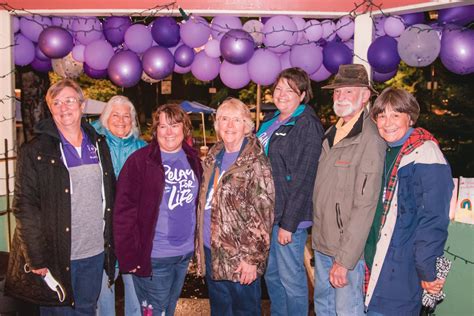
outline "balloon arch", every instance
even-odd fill
[[[53,70],[63,77],[75,78],[83,72],[93,78],[108,78],[115,84],[122,87],[132,87],[142,80],[152,83],[161,80],[174,72],[181,73],[191,72],[198,80],[209,81],[219,76],[225,85],[234,89],[244,88],[251,81],[261,85],[271,85],[280,71],[290,67],[299,67],[305,70],[314,81],[324,81],[338,70],[339,65],[352,63],[354,52],[354,15],[348,15],[335,20],[306,19],[281,15],[259,19],[247,19],[244,24],[239,17],[227,15],[216,16],[209,22],[203,17],[192,15],[178,19],[170,16],[158,16],[148,25],[137,22],[126,16],[96,17],[50,17],[38,15],[13,17],[14,47],[14,62],[19,66],[29,65],[37,71],[44,72]],[[462,75],[474,73],[474,30],[468,26],[474,19],[474,5],[438,10],[438,20],[428,21],[424,12],[401,15],[384,15],[373,19],[374,37],[366,56],[373,71],[373,80],[383,82],[395,76],[401,60],[411,67],[426,67],[439,57],[444,66],[450,71]]]

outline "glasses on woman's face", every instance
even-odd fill
[[[231,121],[234,124],[238,125],[243,124],[244,120],[242,118],[236,117],[220,116],[219,119],[222,123],[229,124]]]
[[[130,114],[126,114],[112,113],[110,117],[111,117],[112,120],[117,121],[121,121],[121,120],[125,122],[130,122],[131,120],[131,116]]]
[[[64,104],[65,105],[69,107],[76,105],[78,103],[78,99],[75,97],[68,97],[61,100],[62,99],[54,99],[52,103],[53,106],[55,107],[59,107]]]

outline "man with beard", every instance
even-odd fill
[[[370,85],[366,69],[361,65],[354,64],[350,65],[341,65],[332,84],[322,89],[333,89],[334,112],[340,118],[336,124],[328,129],[323,140],[323,147],[319,163],[313,196],[313,222],[312,243],[315,255],[315,282],[314,299],[315,311],[318,316],[335,315],[364,315],[363,290],[365,269],[364,248],[374,215],[381,186],[382,173],[384,165],[385,143],[379,136],[376,127],[369,114],[369,110],[371,91],[376,92]]]

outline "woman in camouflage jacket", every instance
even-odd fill
[[[200,192],[200,199],[198,207],[196,254],[199,274],[206,275],[206,281],[208,286],[212,315],[231,315],[235,314],[260,315],[260,278],[264,272],[269,251],[270,237],[274,216],[274,187],[270,164],[257,138],[252,134],[253,124],[248,107],[237,99],[229,99],[224,101],[217,111],[216,131],[221,139],[210,151],[203,163],[204,174]]]

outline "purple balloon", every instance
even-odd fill
[[[92,68],[86,63],[83,64],[84,72],[85,74],[94,79],[101,79],[106,78],[108,73],[107,69],[104,69],[100,70]]]
[[[323,32],[323,30],[321,24],[318,20],[310,20],[306,22],[305,26],[304,35],[307,40],[312,42],[316,42],[320,40],[322,36]]]
[[[84,55],[84,59],[85,63],[87,63],[90,68],[97,70],[102,70],[107,69],[109,63],[111,59],[114,55],[114,51],[111,44],[105,40],[97,40],[85,46]]]
[[[438,22],[443,24],[450,23],[461,25],[465,25],[473,21],[474,21],[474,5],[467,6],[462,6],[444,9],[438,11]]]
[[[264,37],[263,42],[266,47],[273,52],[278,53],[283,53],[291,49],[291,46],[297,42],[298,36],[297,31],[297,27],[293,20],[290,17],[281,15],[272,17],[266,22],[263,28]]]
[[[353,19],[349,16],[345,16],[341,18],[340,18],[336,24],[336,32],[339,37],[342,41],[346,41],[350,39],[351,39],[354,34],[355,24]]]
[[[175,46],[179,43],[180,39],[180,28],[175,19],[167,16],[162,16],[164,17],[159,17],[154,20],[153,25],[151,29],[151,33],[154,40],[158,45],[165,47],[171,47]]]
[[[174,53],[174,59],[175,63],[182,67],[186,67],[190,66],[193,62],[194,61],[195,53],[193,49],[183,44],[178,47]]]
[[[242,29],[242,24],[239,18],[234,16],[224,15],[217,15],[212,19],[211,24],[211,33],[213,39],[221,40],[224,35],[229,31],[233,29]]]
[[[18,33],[16,32],[20,31],[20,19],[16,16],[14,16],[12,20],[12,27],[13,33]]]
[[[400,15],[406,27],[416,24],[424,24],[425,20],[425,15],[423,12],[419,12],[417,13],[413,13]]]
[[[296,43],[302,43],[305,41],[304,32],[306,24],[306,22],[303,18],[299,17],[296,16],[291,18],[295,24],[297,28],[297,33],[298,37]]]
[[[386,73],[394,71],[398,66],[400,61],[400,57],[398,53],[397,46],[397,41],[393,38],[389,36],[383,36],[378,38],[369,46],[368,53],[368,58],[369,64],[373,67],[375,71],[382,73]]]
[[[326,44],[323,50],[323,63],[326,69],[332,73],[337,73],[340,65],[345,64],[351,64],[353,59],[352,53],[348,47],[342,43],[338,42],[330,42]]]
[[[313,43],[302,45],[294,45],[291,50],[290,57],[290,61],[292,66],[302,68],[305,72],[309,74],[313,73],[321,66],[323,59],[323,55],[322,48]]]
[[[174,72],[181,74],[182,74],[189,73],[187,72],[191,71],[191,69],[192,65],[187,67],[182,67],[176,64],[175,64],[174,68]]]
[[[195,57],[194,61],[192,65],[191,70],[194,76],[198,79],[202,81],[209,81],[214,79],[218,76],[221,64],[219,58],[212,58],[208,56],[204,51],[200,51]]]
[[[130,17],[118,16],[113,16],[105,19],[103,26],[104,34],[106,39],[114,46],[122,44],[124,40],[125,33],[132,24]]]
[[[20,19],[20,29],[22,34],[28,39],[34,42],[38,41],[39,36],[44,29],[52,24],[50,18],[37,15],[31,16],[25,16]]]
[[[43,53],[39,47],[40,46],[35,46],[35,59],[39,59],[43,61],[46,61],[51,59]]]
[[[217,39],[212,39],[207,42],[204,49],[206,53],[209,57],[216,58],[221,56],[220,45],[220,41],[216,40]]]
[[[46,60],[42,60],[38,58],[36,58],[31,62],[30,66],[36,71],[41,72],[48,72],[52,70],[52,66],[51,61],[50,59]]]
[[[280,55],[281,69],[282,70],[288,69],[293,67],[290,60],[291,50]]]
[[[47,28],[40,34],[38,42],[38,46],[45,55],[51,58],[61,58],[67,55],[72,50],[73,46],[73,38],[69,32],[64,29],[56,26],[52,26]]]
[[[455,29],[451,28],[444,29],[441,41],[441,47],[440,58],[442,63],[448,70],[457,74],[464,75],[469,74],[474,72],[474,30],[466,29]]]
[[[157,46],[148,49],[143,55],[142,59],[143,69],[147,75],[154,79],[159,80],[163,79],[169,75],[173,72],[175,63],[174,58],[170,51],[166,48]]]
[[[211,30],[208,23],[204,18],[198,16],[194,16],[183,24],[181,26],[180,31],[180,35],[183,43],[190,47],[194,48],[202,46],[207,42],[211,33]]]
[[[251,80],[256,83],[266,86],[274,83],[276,79],[281,71],[281,65],[279,57],[274,53],[267,49],[259,49],[255,51],[253,56],[248,63],[248,70]]]
[[[354,49],[354,41],[355,40],[351,39],[347,41],[342,42],[345,44],[343,45],[346,45],[351,51],[352,53]]]
[[[140,60],[138,56],[134,52],[130,51],[121,51],[113,56],[109,63],[108,70],[108,74],[111,81],[115,84],[122,87],[131,87],[135,85],[140,81],[142,72],[142,68]]]
[[[401,17],[397,16],[390,16],[385,19],[384,26],[384,30],[386,34],[387,35],[393,37],[397,37],[401,35],[405,29],[405,27],[404,22]]]
[[[319,82],[327,80],[327,79],[333,74],[327,70],[323,64],[316,72],[310,75],[310,79],[314,81]]]
[[[94,41],[102,38],[103,36],[102,28],[102,24],[98,18],[94,17],[81,17],[73,20],[72,24],[72,28],[74,35],[75,39],[81,43],[81,44],[86,45]]]
[[[398,71],[398,68],[393,71],[388,73],[381,73],[374,71],[373,70],[373,75],[372,77],[374,81],[379,82],[383,82],[387,81],[391,79],[395,76]]]
[[[254,52],[255,46],[254,40],[250,34],[243,30],[234,29],[227,32],[222,38],[220,44],[220,50],[223,58],[228,61],[234,64],[242,64],[248,62],[252,56]]]
[[[15,45],[13,48],[15,65],[24,66],[30,64],[34,60],[35,56],[35,47],[32,41],[27,38],[21,34],[15,34],[14,41]]]
[[[234,89],[240,89],[248,85],[250,81],[250,77],[248,73],[247,64],[245,63],[236,65],[224,60],[220,68],[220,77],[223,83],[228,87]]]
[[[75,45],[72,50],[72,56],[75,60],[80,62],[84,62],[84,56],[85,46],[81,44],[77,44],[79,45]]]
[[[55,16],[56,17],[52,17],[51,21],[53,26],[58,26],[63,28],[71,32],[73,31],[72,26],[73,21],[77,18],[69,16],[62,17],[59,17]]]
[[[142,24],[135,24],[130,26],[125,33],[124,40],[125,43],[129,49],[137,53],[143,53],[147,50],[152,46],[153,39],[149,28]]]
[[[386,35],[384,30],[385,16],[380,16],[382,17],[378,17],[373,20],[374,24],[374,28],[375,38]]]
[[[324,20],[321,22],[322,30],[322,38],[327,41],[332,41],[336,36],[336,27],[335,23],[331,20]]]

